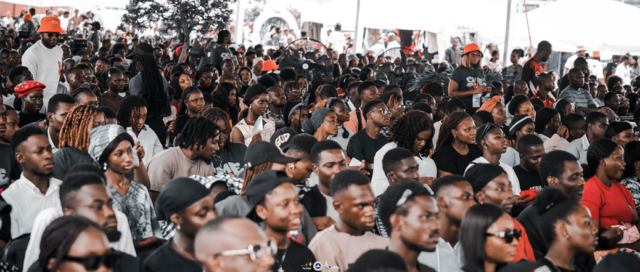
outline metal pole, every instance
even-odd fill
[[[507,13],[506,29],[505,38],[505,42],[503,56],[503,67],[507,67],[508,51],[509,41],[511,12],[511,8],[512,0],[508,0]]]
[[[354,54],[359,52],[360,51],[362,47],[361,48],[360,33],[359,19],[360,11],[360,0],[357,0],[357,6],[356,21],[356,25],[354,42],[353,46],[354,50]]]
[[[239,45],[244,44],[243,34],[244,20],[244,14],[245,16],[244,10],[241,9],[243,0],[238,0],[237,3],[236,17],[235,26],[236,26],[235,33],[235,40],[234,42]],[[239,64],[242,65],[244,64]]]

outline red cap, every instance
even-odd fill
[[[40,82],[28,80],[18,85],[14,88],[14,91],[18,94],[18,98],[20,98],[27,95],[32,92],[37,91],[43,91],[46,86]]]
[[[472,43],[465,45],[463,55],[465,55],[471,52],[472,52],[476,51],[481,53],[482,57],[483,55],[478,45],[473,43]]]

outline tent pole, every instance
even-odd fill
[[[357,4],[356,21],[355,28],[356,26],[355,33],[354,42],[353,46],[354,50],[354,54],[359,52],[360,51],[362,47],[360,45],[360,27],[359,23],[360,7],[360,0],[357,0]]]
[[[243,35],[244,19],[245,15],[244,10],[241,10],[243,0],[238,0],[236,13],[236,18],[235,23],[236,27],[234,35],[235,35],[235,43],[238,44],[243,44],[244,42]],[[244,64],[239,64],[242,65]]]
[[[508,50],[509,42],[510,25],[511,9],[512,0],[508,0],[507,11],[506,31],[505,36],[505,45],[503,55],[503,67],[507,67]]]

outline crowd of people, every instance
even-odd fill
[[[223,29],[205,54],[178,44],[150,39],[104,38],[91,47],[63,36],[60,19],[52,15],[39,20],[37,41],[13,58],[23,41],[12,29],[0,28],[2,91],[0,107],[0,238],[2,271],[275,271],[436,271],[440,272],[555,271],[634,271],[639,265],[640,235],[640,201],[639,80],[625,81],[617,72],[607,75],[606,85],[590,75],[587,59],[578,55],[568,73],[560,78],[544,69],[553,51],[552,43],[543,40],[523,66],[504,68],[517,74],[513,81],[482,70],[496,69],[499,54],[485,55],[477,44],[470,43],[457,53],[458,39],[446,56],[454,62],[428,63],[417,53],[404,53],[398,58],[360,54],[338,54],[330,48],[232,46],[231,33]],[[631,56],[624,55],[622,65],[630,65]]]

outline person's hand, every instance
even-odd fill
[[[535,198],[529,199],[524,199],[526,198],[530,195],[528,194],[521,196],[514,196],[514,205],[518,206],[524,209],[525,208],[532,204],[532,203]]]
[[[569,131],[568,128],[563,125],[560,125],[556,133],[558,135],[563,138],[567,139],[569,135]]]
[[[138,159],[141,160],[144,158],[145,154],[144,148],[141,145],[139,141],[137,141],[135,147],[135,151],[138,156]]]
[[[322,216],[324,217],[313,217],[312,220],[318,231],[321,231],[330,227],[335,224],[335,222],[331,217],[327,216]]]
[[[175,123],[173,120],[171,121],[167,124],[167,130],[172,134],[174,134],[175,124]]]
[[[431,186],[436,178],[437,177],[420,177],[420,181],[423,185],[427,185],[427,186],[431,187]]]

